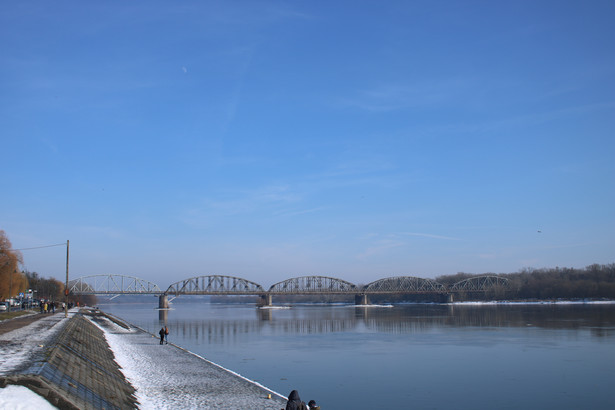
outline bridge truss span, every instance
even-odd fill
[[[259,295],[266,292],[261,285],[245,279],[237,277],[221,275],[208,275],[206,276],[200,276],[187,279],[171,284],[166,291],[165,294],[184,295]]]
[[[68,287],[70,294],[79,295],[101,295],[106,294],[110,295],[123,294],[159,294],[163,293],[160,288],[156,284],[146,280],[135,277],[122,275],[103,274],[99,275],[94,275],[84,276],[69,282]]]
[[[457,282],[450,287],[451,291],[456,291],[483,292],[491,290],[505,290],[510,289],[510,281],[507,279],[502,277],[491,275],[487,275],[483,276],[473,277]]]
[[[322,276],[303,276],[289,279],[276,283],[269,288],[268,293],[273,294],[310,294],[314,293],[321,294],[343,294],[356,292],[358,288],[355,284],[337,278]]]
[[[379,293],[405,293],[409,292],[414,293],[442,293],[446,292],[446,288],[444,285],[430,279],[421,278],[409,276],[400,276],[381,279],[373,282],[363,287],[362,292],[374,294]]]

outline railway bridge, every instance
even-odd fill
[[[453,302],[455,294],[466,292],[485,292],[498,290],[505,291],[510,289],[509,279],[493,275],[486,275],[469,278],[448,286],[439,283],[433,280],[410,276],[399,276],[380,279],[363,286],[359,286],[338,278],[323,276],[305,276],[290,278],[272,285],[267,289],[257,283],[240,277],[221,275],[208,275],[192,277],[173,283],[163,290],[152,282],[134,277],[122,275],[89,275],[70,281],[68,289],[71,295],[100,295],[149,294],[159,296],[159,308],[169,308],[169,295],[176,297],[183,295],[252,295],[260,297],[260,305],[271,306],[275,295],[354,295],[356,305],[368,305],[370,295],[415,294],[430,294],[441,295],[449,302]]]

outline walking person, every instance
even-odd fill
[[[165,344],[168,344],[168,337],[169,331],[167,326],[165,326],[164,329],[164,334]]]
[[[162,345],[164,342],[165,335],[165,331],[164,327],[159,331],[160,339],[160,343],[158,344]]]

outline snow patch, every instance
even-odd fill
[[[266,310],[291,309],[291,306],[262,306],[258,308],[261,309]]]
[[[25,363],[29,363],[31,355],[41,351],[62,326],[57,326],[67,319],[60,313],[46,316],[26,326],[8,332],[0,336],[0,375],[7,375]]]
[[[26,410],[30,409],[45,410],[57,410],[57,407],[53,406],[45,399],[24,386],[12,385],[8,385],[8,386],[0,390],[0,409]]]
[[[364,305],[349,305],[352,307],[371,308],[391,308],[395,306],[390,304],[385,305],[373,304],[368,304]]]

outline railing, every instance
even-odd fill
[[[275,284],[270,287],[268,293],[273,294],[308,294],[312,293],[323,294],[338,294],[351,293],[353,294],[357,292],[357,286],[349,282],[337,278],[321,276],[304,276],[302,277],[292,278]]]
[[[94,294],[159,294],[163,293],[157,285],[146,280],[131,276],[117,275],[92,275],[79,278],[69,282],[68,287],[70,293],[83,295]]]
[[[399,277],[393,277],[377,280],[367,285],[362,289],[363,293],[375,294],[380,293],[442,293],[446,292],[446,287],[439,283],[430,279],[426,279],[415,277],[401,276]]]
[[[178,295],[182,294],[187,295],[197,295],[201,294],[216,295],[240,295],[263,294],[265,292],[261,285],[245,279],[231,276],[214,275],[203,276],[195,277],[176,282],[169,286],[165,293]]]
[[[450,287],[450,291],[461,291],[480,292],[490,290],[504,290],[510,288],[510,282],[508,279],[497,276],[485,275],[487,276],[482,276],[465,279],[454,284]]]

